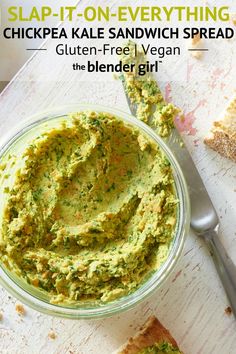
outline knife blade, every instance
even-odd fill
[[[192,228],[196,234],[200,235],[204,238],[208,245],[217,270],[227,295],[234,314],[236,318],[236,267],[229,257],[220,240],[218,235],[219,225],[219,219],[210,197],[188,150],[179,143],[183,140],[176,128],[174,128],[170,136],[164,139],[179,163],[185,177],[189,192],[191,207],[191,219],[190,223]],[[136,116],[137,110],[137,105],[131,101],[125,89],[124,80],[122,80],[123,86],[128,104],[132,115]]]

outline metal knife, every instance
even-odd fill
[[[182,139],[175,127],[170,137],[165,140],[167,144],[177,159],[182,169],[188,186],[191,205],[191,227],[196,233],[204,238],[208,245],[217,270],[229,300],[233,312],[236,318],[236,267],[229,257],[218,236],[219,224],[219,219],[206,189],[195,165],[187,148],[181,146],[180,142]],[[132,103],[129,98],[124,87],[124,89],[129,107],[132,114],[136,117],[137,108],[136,104]]]

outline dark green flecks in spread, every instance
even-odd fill
[[[173,185],[172,171],[166,158],[156,145],[144,134],[107,113],[83,112],[73,114],[68,125],[65,121],[60,127],[52,129],[35,139],[24,152],[24,165],[17,173],[13,187],[7,191],[9,197],[5,207],[1,230],[0,247],[1,261],[11,270],[34,286],[47,292],[52,302],[60,303],[65,302],[69,303],[86,300],[110,301],[132,292],[166,260],[175,228],[177,203]]]

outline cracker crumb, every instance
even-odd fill
[[[236,162],[236,119],[235,121],[236,115],[236,95],[229,103],[223,112],[221,120],[213,122],[212,128],[208,136],[205,137],[204,141],[208,146],[222,155]]]
[[[229,305],[226,309],[225,307],[225,312],[227,315],[231,315],[232,314],[232,310],[230,306]]]
[[[200,42],[201,41],[200,34],[195,34],[197,35],[193,35],[195,36],[193,37],[191,42],[193,46],[194,46]]]
[[[118,75],[114,73],[113,74],[113,79],[115,80],[119,80],[119,75]]]
[[[19,315],[24,316],[26,311],[25,310],[24,306],[21,304],[16,304],[15,307],[16,311]]]
[[[231,19],[232,23],[236,26],[236,13],[232,13],[234,14],[231,14]]]
[[[56,333],[55,332],[51,330],[48,334],[48,336],[49,338],[54,340],[55,338],[56,340]]]
[[[197,59],[201,59],[203,54],[201,51],[192,51],[191,53],[192,57],[196,58]]]
[[[191,56],[197,59],[200,59],[202,57],[203,53],[202,51],[197,51],[197,49],[199,49],[202,43],[202,39],[201,39],[199,34],[198,34],[194,36],[191,40],[189,47],[189,49],[196,49],[193,51],[191,51]]]

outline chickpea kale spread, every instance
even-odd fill
[[[78,301],[110,301],[132,292],[166,260],[175,229],[176,223],[177,203],[171,167],[169,162],[157,145],[139,130],[107,113],[81,112],[73,114],[58,127],[49,129],[30,144],[22,157],[24,163],[16,174],[13,186],[8,192],[1,228],[0,247],[1,260],[10,270],[29,283],[47,293],[52,303],[74,303]]]

